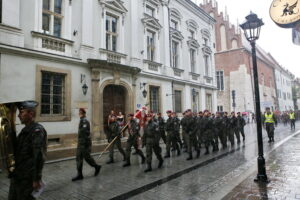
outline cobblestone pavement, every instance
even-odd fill
[[[121,156],[116,151],[117,162],[111,165],[106,165],[107,154],[97,162],[103,165],[99,177],[93,177],[94,169],[84,163],[84,180],[77,182],[71,182],[71,178],[76,174],[76,169],[75,160],[64,161],[45,165],[44,174],[44,180],[48,186],[40,199],[49,200],[64,200],[79,199],[83,200],[98,199],[182,199],[220,199],[228,193],[227,199],[235,195],[237,185],[244,180],[256,170],[256,163],[257,147],[255,126],[252,124],[246,126],[246,142],[242,145],[227,149],[205,156],[203,150],[200,158],[189,161],[185,161],[187,155],[183,153],[180,157],[175,156],[165,160],[164,167],[160,170],[156,169],[157,163],[156,159],[153,159],[153,172],[145,174],[143,171],[146,166],[140,164],[139,156],[132,156],[132,166],[125,169],[122,167]],[[271,152],[270,157],[280,151],[286,143],[290,144],[292,136],[297,133],[289,131],[288,127],[279,126],[276,130],[275,137],[276,143],[272,145],[267,144],[266,132],[264,136],[265,152]],[[9,180],[0,173],[0,199],[7,199]],[[293,154],[293,160],[300,159],[300,149],[298,149],[299,155]],[[284,169],[278,167],[278,171]]]

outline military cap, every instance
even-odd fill
[[[131,113],[126,116],[130,117],[134,117],[134,114]]]
[[[191,112],[192,110],[191,109],[187,109],[186,112]]]
[[[171,112],[173,111],[170,110],[166,111],[166,113],[173,113]]]
[[[270,110],[270,107],[266,107],[266,110]]]
[[[80,112],[85,114],[86,112],[84,108],[80,108],[79,111]]]
[[[34,101],[24,101],[19,103],[18,102],[17,106],[20,110],[25,109],[34,109],[38,106],[38,102]]]
[[[199,114],[203,114],[203,112],[201,111],[199,112],[197,113]]]
[[[206,112],[209,112],[209,110],[204,110],[204,114]]]
[[[148,117],[151,117],[152,119],[153,115],[149,113],[150,114],[145,115]]]
[[[228,114],[228,112],[224,112],[224,114]]]
[[[232,110],[231,114],[235,114],[234,110],[233,112]]]
[[[160,111],[158,114],[157,112],[157,115],[161,115]]]
[[[237,112],[237,114],[240,114],[240,112]]]

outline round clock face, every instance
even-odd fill
[[[270,15],[272,19],[275,23],[281,27],[286,28],[290,28],[294,27],[296,23],[300,20],[300,0],[273,0],[273,1],[270,8]]]

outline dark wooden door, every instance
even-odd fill
[[[120,112],[122,112],[126,117],[125,112],[125,103],[126,99],[125,98],[126,92],[124,87],[115,85],[109,85],[105,87],[103,93],[103,113],[104,121],[103,119],[104,130],[107,131],[108,124],[107,122],[109,114],[110,114],[111,110],[115,110],[114,111],[116,115]]]

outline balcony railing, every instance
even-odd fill
[[[152,71],[159,72],[159,68],[163,65],[162,64],[148,60],[144,60],[144,63],[148,65],[148,70]]]
[[[124,58],[124,60],[127,56],[128,55],[117,52],[104,49],[101,49],[99,50],[101,54],[105,54],[106,56],[107,63],[108,62],[120,64],[122,63],[122,58]]]
[[[192,80],[198,81],[198,79],[200,76],[201,75],[193,72],[188,73],[191,75]]]

